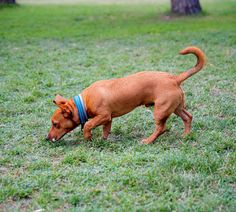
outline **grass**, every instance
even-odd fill
[[[130,210],[149,211],[235,211],[236,173],[235,157],[236,123],[235,94],[236,68],[236,1],[210,1],[202,1],[204,14],[192,17],[168,17],[169,4],[93,5],[21,5],[14,7],[0,7],[0,82],[1,87],[0,96],[1,112],[0,135],[0,210],[70,210],[102,211],[106,210],[125,211]],[[139,145],[141,139],[151,134],[154,126],[151,110],[141,107],[129,114],[114,120],[109,141],[100,140],[101,129],[94,129],[94,141],[85,143],[79,128],[65,137],[60,143],[52,144],[44,140],[50,126],[50,117],[55,108],[52,101],[57,92],[68,98],[78,94],[94,81],[124,76],[142,70],[162,70],[177,74],[194,65],[196,59],[192,56],[179,56],[178,51],[189,45],[196,45],[204,50],[208,58],[208,62],[204,70],[185,82],[183,86],[186,93],[188,110],[194,115],[192,133],[186,138],[182,138],[183,125],[180,119],[173,115],[168,122],[168,132],[161,136],[154,145],[145,146]]]

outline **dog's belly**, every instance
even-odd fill
[[[136,108],[138,106],[140,105],[138,105],[135,107],[129,107],[131,106],[127,107],[123,107],[119,109],[121,110],[117,110],[117,107],[116,109],[111,111],[111,117],[113,118],[121,116],[126,114],[130,112]]]

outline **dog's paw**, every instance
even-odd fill
[[[139,143],[143,145],[151,144],[152,142],[151,143],[148,139],[144,139]]]
[[[101,139],[103,140],[107,140],[108,138],[108,136],[102,136]]]
[[[86,134],[85,136],[84,134],[84,139],[87,141],[91,141],[92,139],[92,134]]]

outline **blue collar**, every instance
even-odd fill
[[[81,94],[78,95],[80,96],[77,96],[73,97],[73,99],[77,108],[78,112],[78,116],[79,116],[81,127],[83,128],[84,125],[88,119],[84,104]]]

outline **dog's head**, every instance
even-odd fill
[[[75,117],[76,111],[75,113],[75,108],[73,105],[72,99],[68,100],[59,95],[56,95],[55,100],[54,98],[53,103],[57,105],[58,107],[54,113],[51,118],[51,121],[52,125],[49,133],[47,137],[47,139],[53,142],[60,140],[65,134],[71,131],[79,125],[79,119]]]

